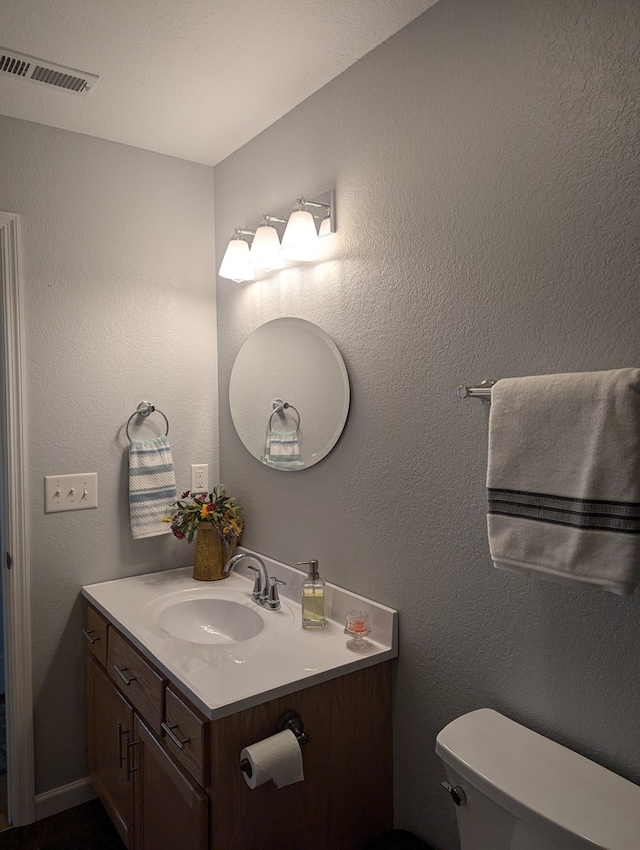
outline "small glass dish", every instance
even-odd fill
[[[351,639],[347,641],[346,647],[354,651],[366,651],[371,645],[369,641],[365,640],[365,636],[371,633],[369,618],[369,613],[362,609],[352,609],[347,611],[346,619],[345,634],[350,635]]]

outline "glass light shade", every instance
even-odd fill
[[[249,245],[244,239],[238,238],[233,238],[229,242],[220,267],[219,275],[224,278],[239,282],[255,279],[255,272],[250,262],[250,256]]]
[[[322,219],[319,229],[319,238],[322,238],[326,236],[331,234],[331,221],[330,216],[325,217],[327,218]]]
[[[282,241],[281,254],[288,259],[305,262],[316,260],[320,257],[320,248],[318,242],[318,235],[312,214],[305,210],[295,210],[290,216]]]
[[[250,259],[254,267],[260,268],[268,271],[283,268],[284,264],[280,251],[280,240],[276,229],[273,225],[263,224],[256,228],[256,233],[253,240],[250,251]]]

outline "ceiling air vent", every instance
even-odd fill
[[[0,75],[5,74],[27,81],[59,88],[81,95],[87,94],[99,79],[97,75],[70,68],[0,47]]]

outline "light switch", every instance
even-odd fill
[[[45,513],[96,508],[98,504],[97,493],[97,473],[80,473],[78,474],[52,475],[45,476]]]

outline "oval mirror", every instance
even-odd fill
[[[230,379],[229,396],[232,419],[240,440],[252,455],[264,464],[281,471],[295,471],[307,468],[322,460],[332,449],[344,428],[349,408],[350,392],[347,370],[339,350],[328,335],[313,323],[301,319],[287,317],[270,321],[259,327],[247,338],[236,357]]]

